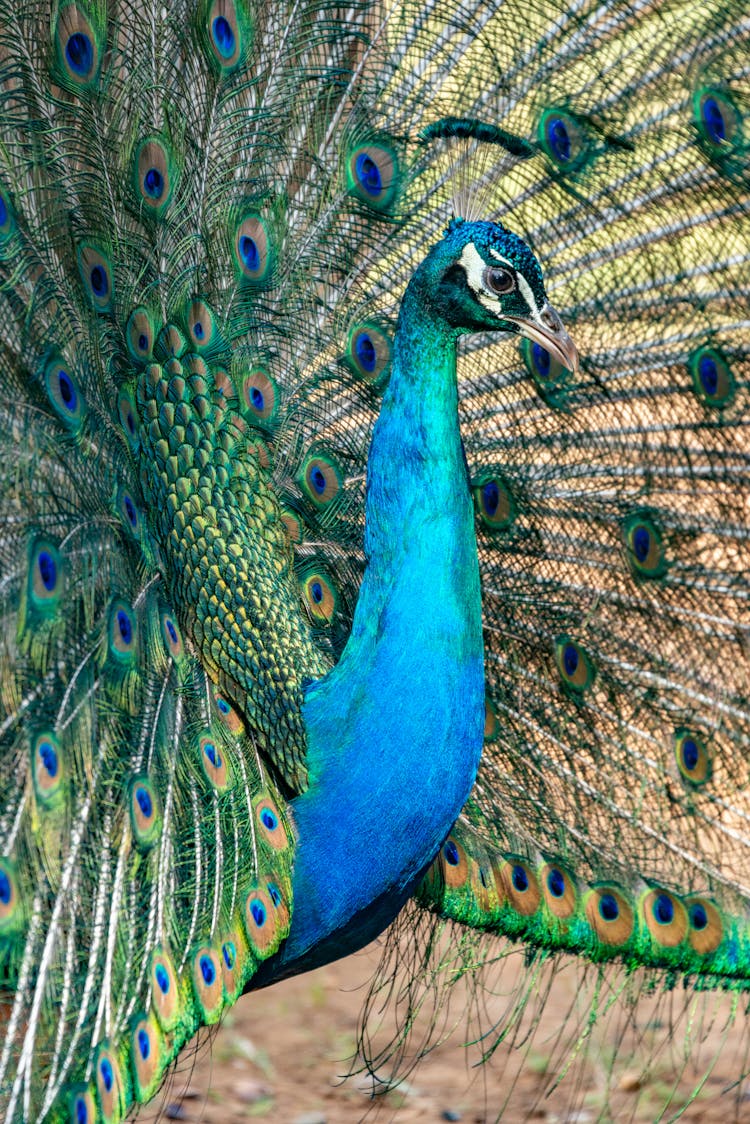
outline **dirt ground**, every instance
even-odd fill
[[[539,1020],[533,1003],[514,1034],[522,1049],[501,1044],[488,1064],[475,1067],[476,1054],[465,1047],[466,1023],[422,1060],[400,1088],[372,1098],[373,1082],[361,1073],[344,1081],[356,1049],[358,1016],[380,953],[373,945],[360,954],[239,1000],[209,1044],[205,1040],[186,1053],[156,1103],[139,1120],[167,1119],[206,1124],[237,1124],[254,1120],[296,1124],[348,1124],[364,1120],[371,1124],[411,1124],[447,1121],[481,1124],[501,1119],[508,1124],[529,1120],[553,1124],[588,1124],[595,1121],[646,1122],[675,1119],[680,1107],[695,1094],[680,1120],[716,1124],[750,1120],[750,1091],[739,1079],[749,1067],[745,1014],[728,1025],[733,1011],[731,996],[697,998],[683,989],[642,1001],[632,1015],[626,1003],[611,1004],[611,992],[581,980],[577,969],[558,971]],[[518,955],[507,962],[503,979],[487,1002],[487,1017],[501,1027],[508,1024],[508,1011],[520,1005],[515,981],[528,979]],[[591,1038],[585,1033],[592,1007],[599,1012]],[[533,993],[547,987],[543,973]],[[663,1109],[673,1093],[671,1108]]]

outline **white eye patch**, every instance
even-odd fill
[[[484,286],[483,279],[486,263],[474,244],[469,241],[463,249],[459,263],[465,270],[468,285],[481,305],[499,316],[499,297],[491,295]],[[530,317],[541,326],[542,324],[540,313],[530,286],[526,280],[511,263],[491,248],[489,253],[501,263],[512,269],[520,292],[528,306]]]

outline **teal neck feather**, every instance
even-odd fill
[[[336,668],[309,689],[303,711],[308,737],[309,789],[292,803],[299,839],[295,862],[292,930],[272,974],[287,974],[342,956],[366,943],[392,920],[442,843],[467,798],[476,774],[482,744],[484,683],[480,591],[473,513],[457,416],[456,331],[432,310],[430,296],[442,263],[442,242],[418,269],[403,299],[394,350],[393,371],[373,437],[368,467],[366,546],[368,561],[349,641]]]

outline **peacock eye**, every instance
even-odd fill
[[[515,286],[515,278],[513,273],[508,269],[500,267],[489,267],[485,270],[483,280],[485,285],[493,294],[502,295],[508,293],[514,290]]]

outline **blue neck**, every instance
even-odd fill
[[[308,736],[309,790],[292,802],[299,838],[294,871],[292,927],[272,974],[286,974],[336,958],[360,947],[392,921],[449,831],[472,787],[482,746],[484,686],[480,591],[473,513],[457,418],[456,333],[430,312],[421,269],[404,296],[395,343],[392,374],[375,429],[368,464],[365,544],[368,561],[349,640],[337,666],[309,690],[303,710]]]

